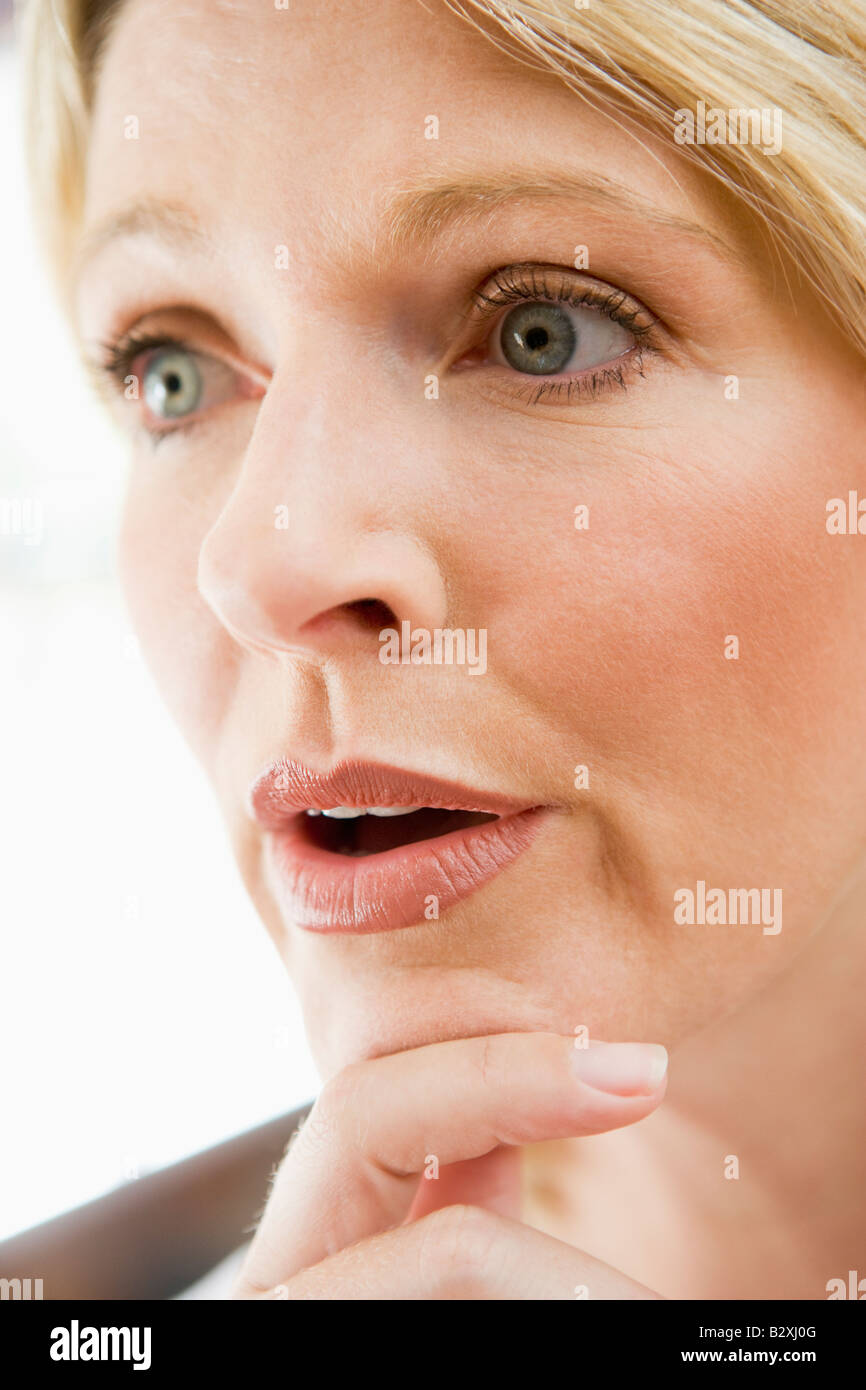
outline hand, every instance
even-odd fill
[[[664,1050],[651,1045],[593,1043],[586,1049],[557,1034],[515,1033],[443,1042],[351,1065],[327,1083],[276,1174],[270,1197],[231,1297],[235,1299],[408,1300],[465,1299],[651,1299],[659,1296],[599,1261],[520,1222],[519,1146],[547,1140],[600,1133],[642,1120],[662,1101],[666,1084]],[[438,1161],[440,1178],[429,1182],[421,1175]]]

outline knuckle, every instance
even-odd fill
[[[425,1227],[419,1254],[419,1273],[423,1284],[431,1288],[434,1295],[455,1297],[482,1290],[489,1278],[492,1255],[502,1233],[498,1217],[484,1209],[467,1204],[456,1204],[436,1211],[419,1223]]]

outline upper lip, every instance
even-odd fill
[[[266,828],[278,829],[291,817],[306,809],[328,809],[338,806],[357,807],[380,807],[412,805],[488,813],[502,817],[530,809],[534,804],[382,764],[356,761],[342,761],[327,773],[320,773],[290,759],[282,758],[269,765],[255,780],[249,794],[249,809],[256,820]]]

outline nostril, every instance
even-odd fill
[[[356,614],[364,626],[377,631],[387,627],[395,627],[399,625],[392,609],[385,602],[372,598],[365,598],[345,604],[346,611]]]

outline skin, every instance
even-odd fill
[[[144,196],[188,207],[209,241],[198,249],[139,231],[82,258],[75,303],[84,350],[140,321],[239,369],[195,427],[151,443],[141,402],[116,402],[134,457],[121,546],[124,584],[141,643],[166,700],[211,778],[246,885],[296,986],[325,1088],[276,1185],[237,1296],[345,1297],[569,1297],[584,1283],[599,1297],[823,1297],[826,1281],[862,1264],[863,895],[866,824],[866,645],[862,640],[866,544],[825,531],[825,502],[863,484],[863,365],[815,295],[736,203],[668,141],[647,137],[548,77],[515,64],[445,7],[383,0],[370,11],[313,3],[298,11],[128,0],[106,48],[91,132],[82,248],[105,218]],[[346,757],[387,762],[553,807],[532,849],[437,923],[377,935],[312,937],[282,920],[262,872],[262,833],[244,810],[250,781],[280,754],[325,770]],[[576,245],[588,247],[591,277],[635,297],[660,320],[655,347],[620,388],[530,401],[534,380],[491,360],[492,324],[469,320],[473,289],[515,262],[573,268]],[[488,202],[424,235],[388,235],[387,201],[418,181],[509,180],[517,170],[576,188]],[[455,667],[383,668],[378,628],[353,605],[370,597],[419,626],[486,627],[489,657],[484,679]],[[594,1039],[668,1046],[671,1084],[616,1099],[565,1077],[581,1027]],[[783,929],[675,925],[672,895],[701,879],[709,886],[782,889]],[[613,179],[642,201],[633,209],[578,187]],[[416,1184],[430,1152],[445,1165],[439,1185]],[[336,1204],[320,1170],[344,1173],[346,1201]],[[301,1212],[317,1222],[318,1244],[297,1230]],[[423,138],[428,112],[439,116],[439,139]],[[576,505],[589,507],[589,530],[574,529]],[[575,765],[589,767],[589,787],[574,788]],[[533,1155],[521,1201],[520,1153]],[[137,140],[122,137],[130,112],[140,121]],[[439,399],[424,397],[429,373],[439,376]],[[275,507],[288,507],[289,529],[274,527]]]

